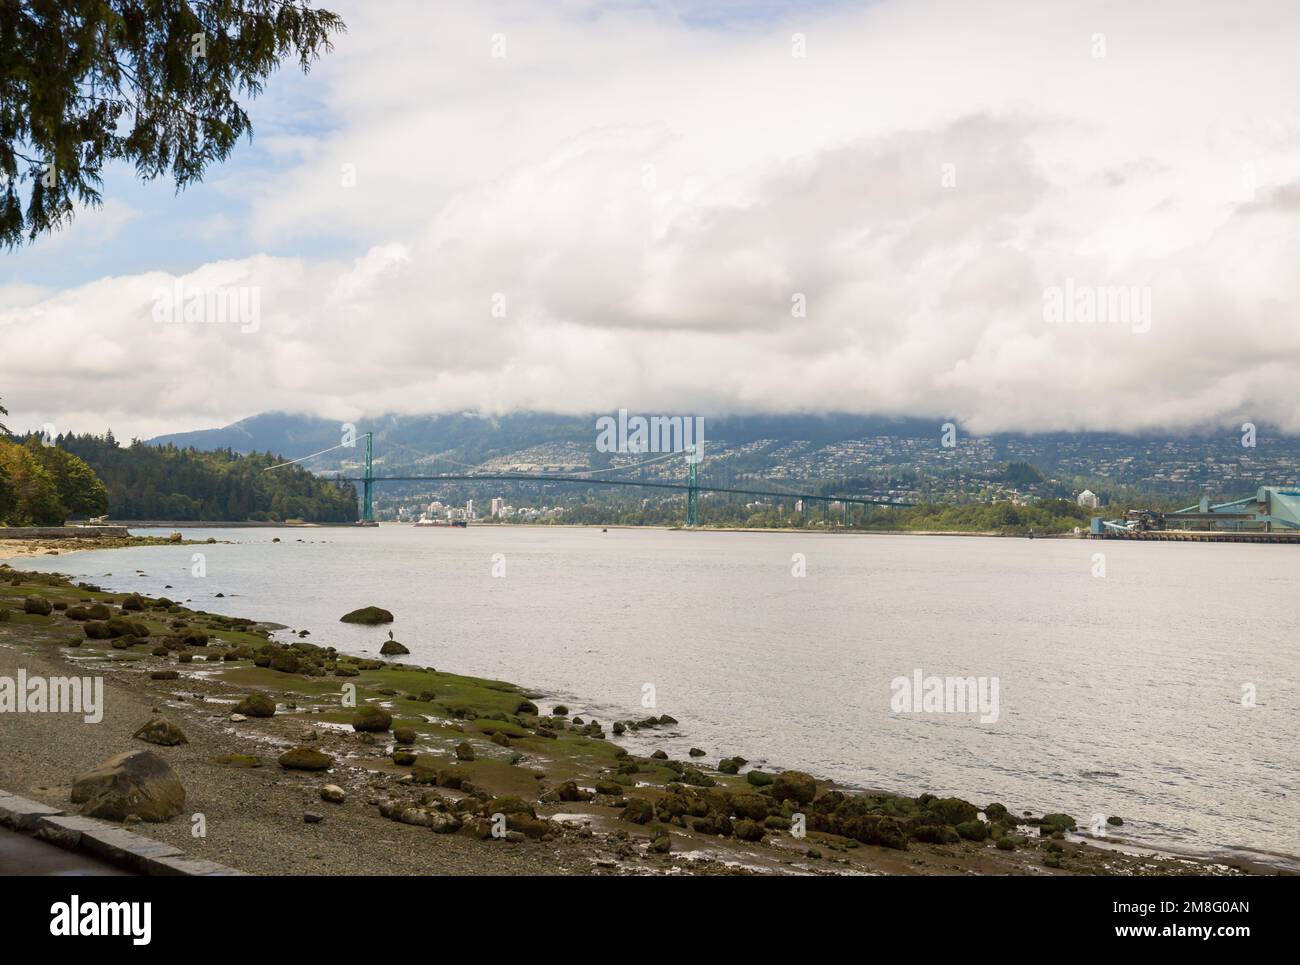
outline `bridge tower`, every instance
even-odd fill
[[[365,435],[366,442],[365,470],[363,482],[363,506],[362,519],[366,522],[373,522],[373,433],[368,431]]]
[[[699,525],[698,499],[699,495],[698,472],[698,460],[695,455],[697,448],[693,445],[686,448],[688,467],[688,491],[687,526],[695,526]]]

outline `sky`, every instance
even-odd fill
[[[1035,0],[879,0],[867,3],[334,1],[349,30],[307,76],[287,65],[250,106],[255,134],[200,184],[178,194],[168,180],[140,184],[125,167],[106,172],[103,206],[0,262],[0,394],[10,428],[115,432],[120,439],[220,425],[277,409],[353,420],[383,413],[551,411],[704,414],[838,411],[957,419],[972,431],[1189,430],[1251,422],[1300,433],[1300,76],[1300,5],[1276,0],[1039,3]]]

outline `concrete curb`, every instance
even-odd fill
[[[0,790],[0,824],[67,849],[86,853],[128,870],[145,875],[216,876],[244,876],[244,872],[210,861],[188,857],[174,846],[148,838],[107,822],[74,814]]]

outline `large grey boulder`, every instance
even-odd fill
[[[182,812],[186,801],[186,793],[180,781],[166,761],[151,751],[142,750],[122,753],[105,761],[93,769],[77,777],[72,788],[71,801],[81,805],[81,814],[108,820],[121,821],[131,814],[147,822],[160,822],[168,820]]]

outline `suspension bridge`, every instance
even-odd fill
[[[772,498],[780,500],[799,500],[804,507],[820,503],[825,517],[833,503],[843,506],[846,521],[849,506],[878,507],[882,506],[909,507],[911,503],[872,496],[781,491],[701,484],[698,475],[699,459],[695,458],[695,448],[691,446],[678,453],[667,453],[662,458],[674,455],[686,456],[687,463],[687,479],[685,483],[650,480],[626,480],[597,478],[592,473],[636,468],[646,463],[580,473],[467,472],[418,475],[374,475],[373,433],[367,432],[365,436],[364,474],[360,476],[332,475],[325,478],[362,484],[361,521],[374,523],[373,496],[375,484],[389,482],[505,482],[564,483],[611,487],[637,487],[686,493],[687,517],[686,526],[699,526],[699,497],[701,492]],[[338,446],[269,467],[266,471],[297,464],[335,450],[353,447],[345,442]]]

